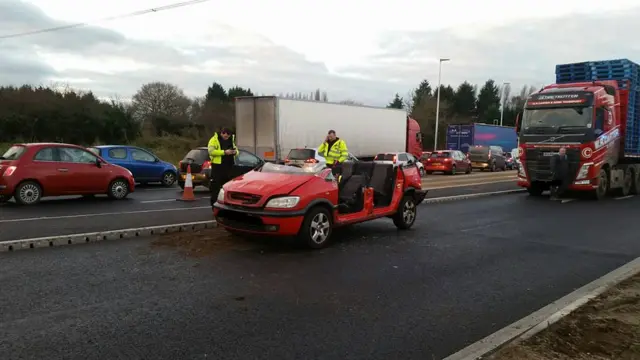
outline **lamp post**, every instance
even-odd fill
[[[445,62],[449,61],[451,59],[446,58],[442,58],[440,59],[439,60],[439,70],[437,90],[437,94],[436,115],[435,129],[434,144],[434,151],[437,151],[438,134],[439,116],[440,101],[441,91],[441,81],[442,67],[442,63]]]
[[[507,85],[510,85],[510,82],[503,82],[502,88],[501,101],[501,107],[500,122],[500,126],[503,126],[504,111],[505,103],[505,89]]]

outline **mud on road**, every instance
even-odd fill
[[[487,359],[494,360],[599,360],[640,360],[640,273],[634,277],[616,286],[578,309],[569,315],[533,337],[522,342],[512,344],[492,355]]]

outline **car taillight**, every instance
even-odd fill
[[[450,158],[447,158],[443,161],[447,163],[451,162],[451,159]]]
[[[7,167],[3,174],[3,176],[7,176],[6,177],[10,176],[14,173],[17,168],[16,166],[11,166]]]
[[[306,163],[315,163],[319,162],[317,160],[312,158],[313,159],[309,159],[304,162]]]
[[[211,168],[211,162],[209,161],[205,161],[202,166],[202,170]]]
[[[291,161],[287,158],[285,158],[284,162],[287,163],[289,163]]]
[[[431,162],[432,160],[433,159],[429,158],[428,157],[427,162]]]

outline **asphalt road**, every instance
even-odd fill
[[[103,196],[94,199],[72,198],[56,198],[44,201],[36,206],[20,207],[13,203],[0,206],[0,241],[12,240],[113,230],[211,220],[212,216],[209,205],[209,194],[207,188],[199,187],[195,188],[196,202],[180,202],[175,200],[181,196],[180,188],[165,188],[157,186],[140,187],[126,199],[121,201],[112,201]],[[514,172],[499,172],[497,173],[477,173],[453,176],[436,175],[430,176],[424,181],[424,187],[430,189],[428,197],[435,197],[516,189]]]
[[[304,251],[265,242],[229,241],[204,257],[185,256],[178,248],[151,245],[152,239],[121,240],[0,254],[0,333],[0,359],[283,359],[440,359],[524,316],[640,255],[637,233],[630,225],[637,219],[638,198],[599,202],[581,201],[562,203],[518,194],[422,206],[414,229],[399,233],[387,219],[358,225],[337,233],[338,241],[333,247],[320,251]],[[181,235],[193,240],[203,237],[189,233]]]

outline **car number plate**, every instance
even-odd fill
[[[433,166],[439,166],[442,164],[440,163],[432,163]]]

